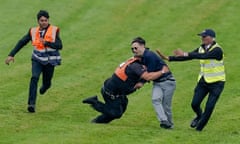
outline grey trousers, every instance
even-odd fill
[[[172,114],[172,99],[174,92],[176,88],[176,81],[166,80],[167,81],[159,82],[153,82],[152,97],[152,103],[154,108],[157,115],[157,117],[160,122],[164,121],[168,121],[171,125],[173,125]]]

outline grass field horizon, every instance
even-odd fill
[[[2,0],[0,7],[1,29],[0,38],[0,144],[26,144],[30,143],[43,144],[76,144],[120,144],[124,143],[137,144],[162,144],[240,144],[240,113],[239,106],[240,100],[239,75],[240,66],[237,60],[240,52],[238,41],[240,37],[238,33],[240,23],[238,13],[240,13],[240,2],[233,0],[187,0],[177,1],[137,0],[133,1],[123,0],[116,1],[108,0],[97,1],[93,0],[51,0],[32,1],[18,0]],[[217,41],[223,48],[225,56],[225,63],[227,80],[225,88],[207,125],[202,132],[197,132],[188,126],[194,115],[190,105],[199,70],[199,60],[184,62],[167,62],[177,81],[177,87],[173,100],[173,116],[175,125],[173,130],[166,130],[160,128],[151,103],[151,82],[135,93],[130,95],[128,109],[121,119],[116,120],[106,125],[97,125],[89,122],[99,114],[86,105],[80,102],[85,98],[97,94],[101,100],[100,89],[105,79],[110,77],[118,64],[132,56],[130,49],[130,42],[135,37],[140,36],[147,40],[147,47],[154,51],[159,48],[165,55],[171,55],[174,49],[181,48],[186,51],[190,51],[197,47],[201,42],[196,34],[207,28],[213,28],[217,34]],[[27,111],[28,86],[31,75],[31,59],[32,48],[29,42],[15,57],[15,62],[7,66],[4,62],[8,54],[22,36],[26,34],[29,28],[36,25],[36,14],[41,8],[50,12],[50,23],[60,27],[61,38],[63,42],[63,49],[61,53],[63,60],[62,65],[56,68],[51,89],[43,96],[37,95],[36,113],[30,115]],[[41,78],[38,87],[41,83]]]

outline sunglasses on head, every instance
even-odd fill
[[[130,48],[133,50],[137,50],[139,48],[135,47]]]

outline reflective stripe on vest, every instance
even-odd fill
[[[43,57],[39,57],[34,53],[33,54],[34,57],[38,57],[39,60],[44,61],[53,60],[57,60],[55,59],[59,60],[62,58],[59,56],[53,56]]]
[[[211,83],[219,81],[225,81],[225,72],[224,63],[223,58],[224,60],[224,54],[222,60],[218,61],[219,60],[212,59],[200,60],[200,64],[201,68],[198,78],[198,82],[202,76],[203,76],[206,82]],[[221,47],[216,43],[216,44],[212,46],[209,50],[210,51],[217,47]],[[205,51],[203,47],[200,47],[199,49],[199,53],[205,53]]]
[[[115,73],[121,80],[126,81],[128,77],[126,74],[126,70],[127,66],[136,61],[140,59],[138,58],[133,57],[124,62],[119,65],[120,66],[116,68]]]
[[[61,60],[60,54],[58,50],[49,47],[45,47],[43,43],[41,42],[40,31],[40,26],[32,28],[31,29],[30,33],[31,31],[32,44],[34,48],[32,56],[33,59],[37,60],[43,64],[45,64],[44,65],[49,63],[53,65],[59,65]],[[57,33],[58,27],[50,25],[45,32],[43,39],[48,42],[55,42],[56,35]]]

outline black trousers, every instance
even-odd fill
[[[32,61],[32,76],[30,81],[29,92],[28,104],[31,105],[35,105],[37,97],[37,91],[39,78],[41,73],[42,73],[42,88],[46,90],[50,88],[51,84],[51,81],[53,76],[54,70],[54,66],[50,64],[44,65],[37,61],[33,60]]]
[[[212,83],[206,83],[204,79],[205,78],[201,78],[196,87],[194,91],[194,94],[191,105],[193,110],[196,114],[199,119],[200,119],[196,128],[198,130],[202,130],[207,123],[214,109],[215,105],[217,101],[220,96],[221,92],[223,91],[225,82],[221,81],[216,82]],[[206,103],[204,112],[202,114],[202,110],[200,106],[203,100],[208,94],[208,98]]]
[[[111,99],[106,93],[105,94],[103,89],[101,89],[101,92],[104,99],[105,103],[103,103],[99,101],[95,104],[92,105],[95,110],[102,113],[102,114],[95,118],[95,122],[98,123],[108,123],[115,119],[117,119],[121,117],[124,112],[125,112],[127,108],[128,102],[127,96],[121,96],[117,98],[113,99]]]

